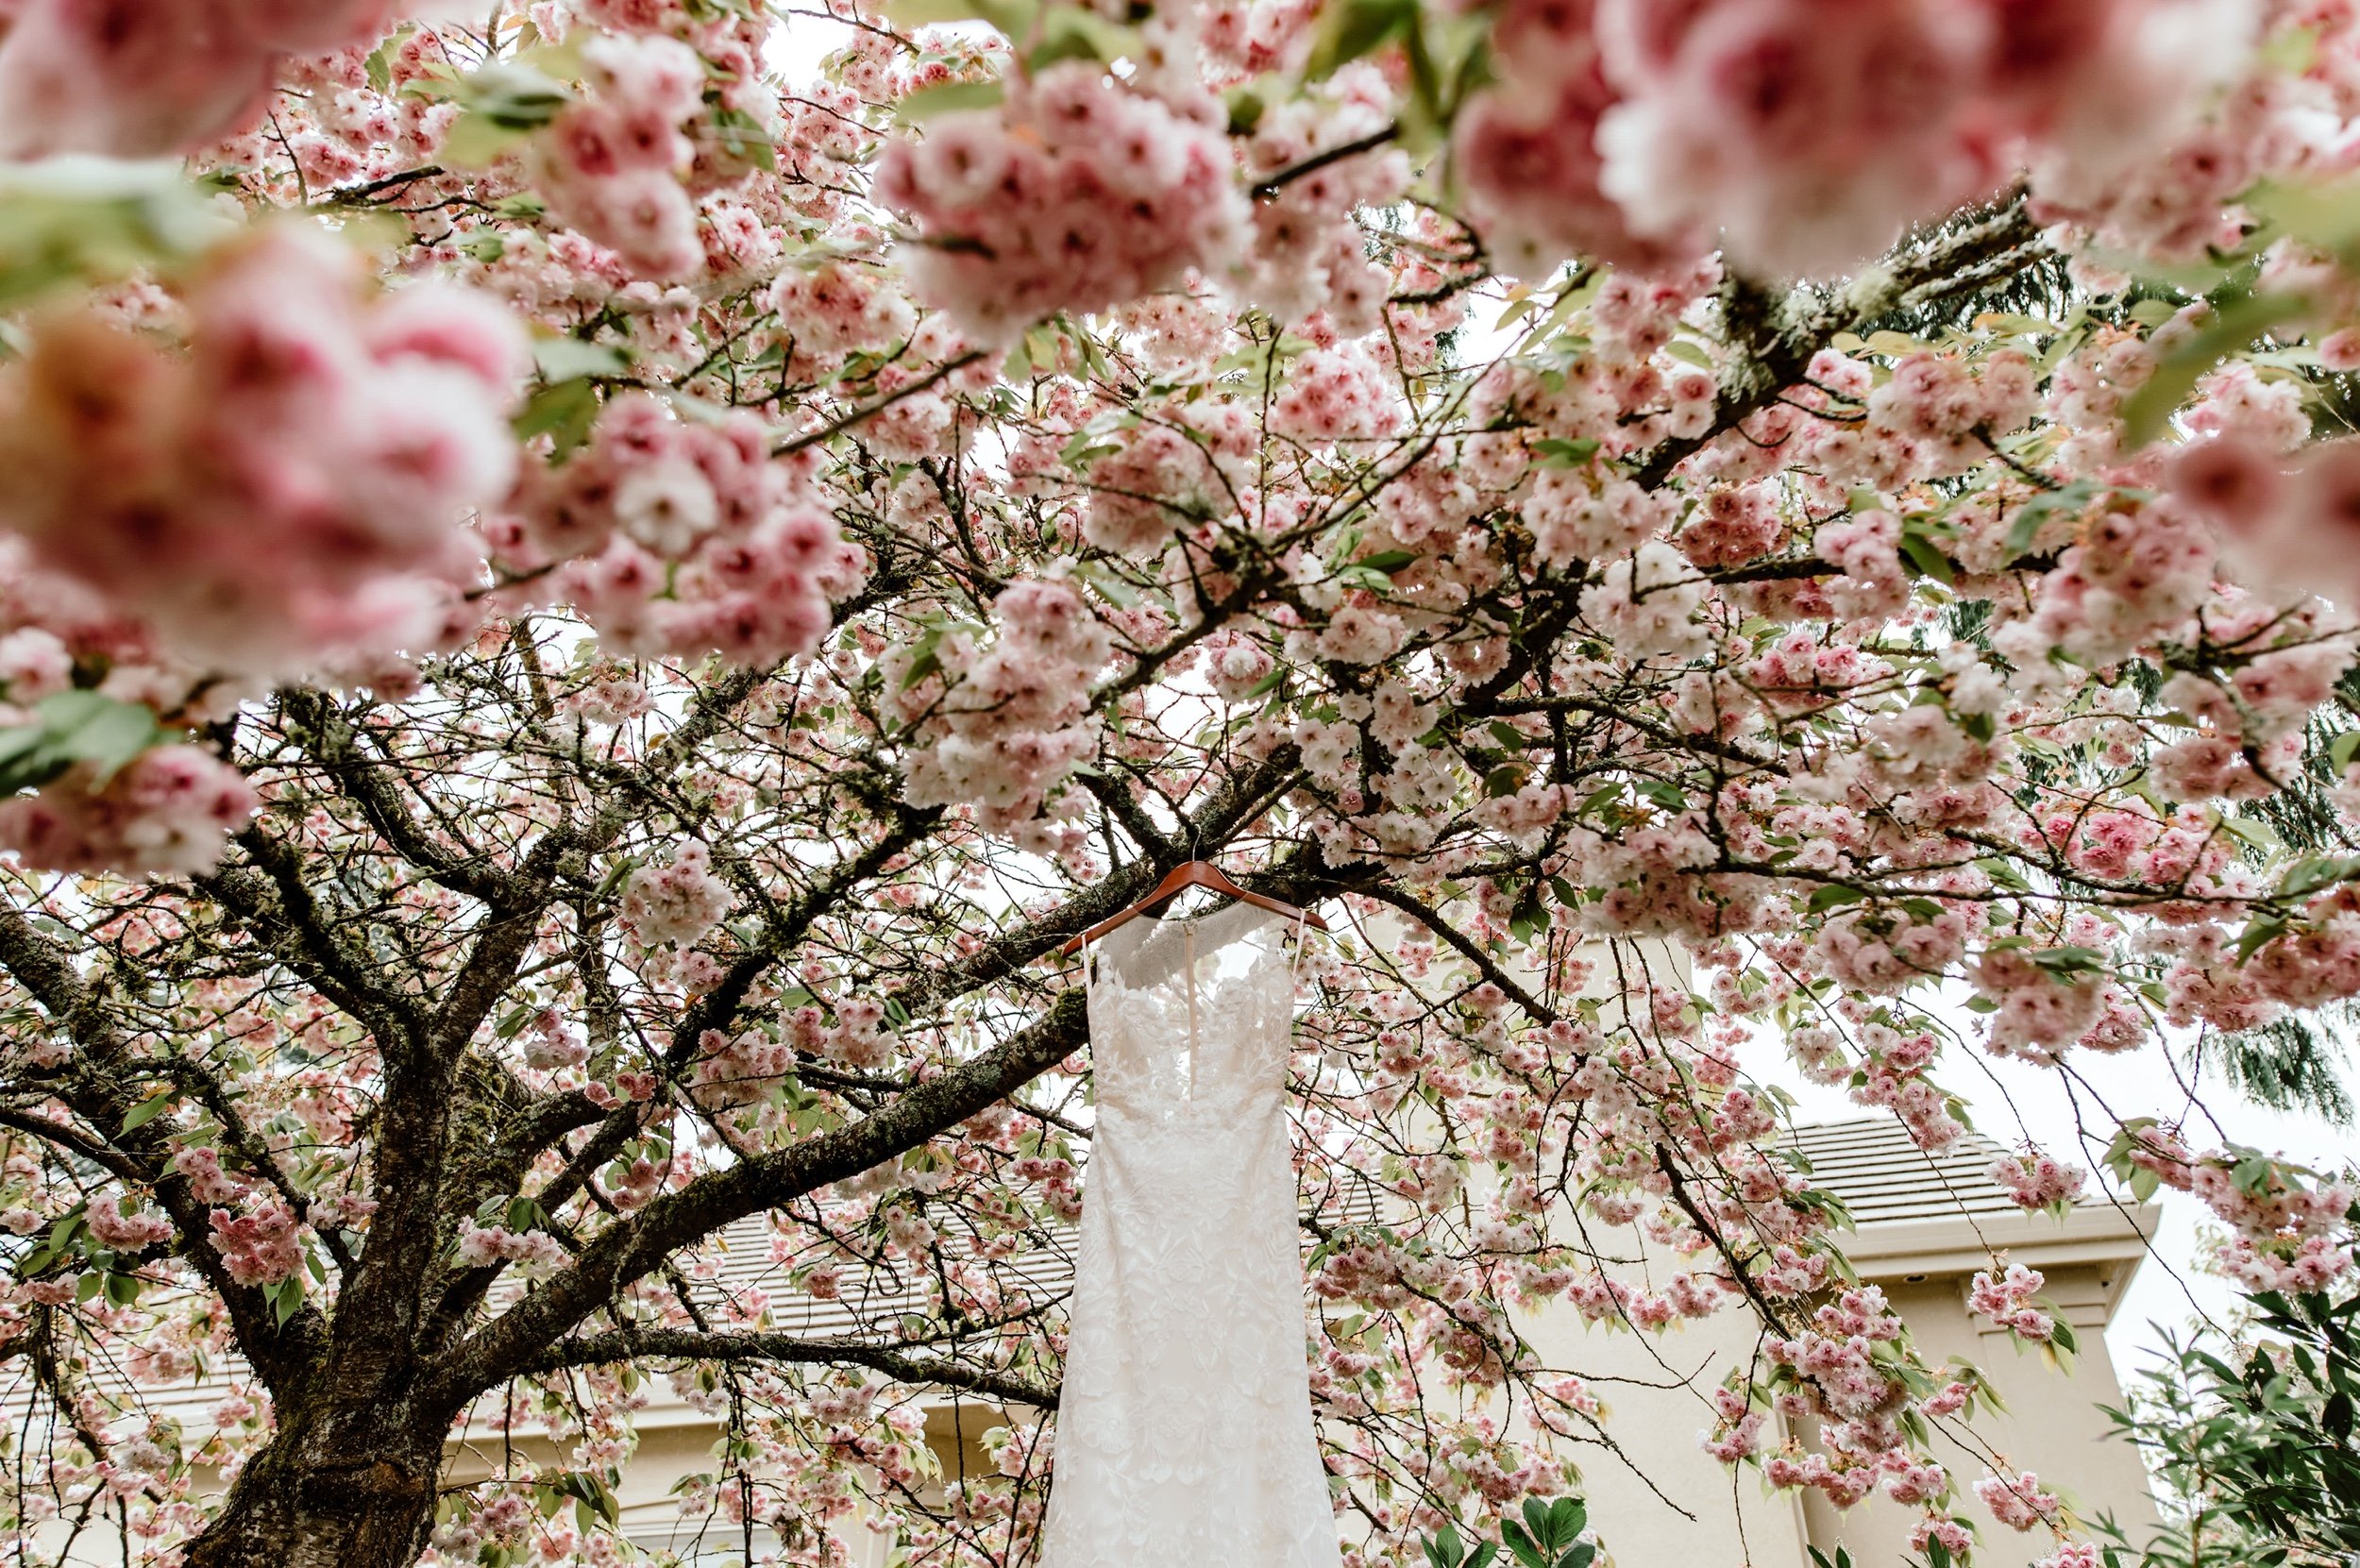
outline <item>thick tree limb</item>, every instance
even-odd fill
[[[1928,303],[1990,285],[2031,264],[2043,252],[2039,231],[2020,193],[1988,210],[1984,218],[1923,247],[1904,247],[1829,298],[1798,294],[1781,302],[1745,279],[1733,279],[1724,293],[1724,312],[1739,358],[1724,374],[1711,428],[1700,435],[1665,441],[1638,460],[1632,477],[1644,489],[1660,488],[1681,463],[1801,380],[1812,358],[1839,333],[1866,325],[1907,305]]]
[[[574,1263],[441,1358],[435,1374],[453,1403],[525,1370],[565,1333],[674,1252],[746,1215],[779,1206],[881,1165],[983,1111],[1078,1050],[1087,1039],[1084,994],[1069,987],[1039,1021],[1003,1044],[918,1086],[871,1116],[782,1151],[753,1157],[700,1178],[679,1192],[659,1196],[632,1220],[594,1238]]]
[[[916,1357],[875,1343],[851,1339],[808,1340],[777,1333],[703,1333],[682,1330],[628,1328],[566,1340],[521,1370],[528,1374],[642,1359],[721,1362],[757,1360],[794,1364],[856,1366],[881,1372],[902,1383],[949,1388],[1043,1409],[1056,1408],[1058,1390],[938,1357]]]

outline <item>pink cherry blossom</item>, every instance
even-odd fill
[[[1186,269],[1215,270],[1239,248],[1246,214],[1219,130],[1193,112],[1114,83],[1093,63],[1069,62],[1009,80],[1007,101],[997,110],[965,110],[940,115],[918,138],[892,143],[876,169],[876,195],[919,227],[905,263],[918,295],[951,312],[965,330],[986,341],[1005,341],[1051,311],[1100,311],[1177,281]]]
[[[210,871],[220,862],[228,836],[243,827],[258,807],[258,796],[239,772],[195,746],[171,745],[148,750],[109,778],[89,764],[78,765],[33,797],[0,801],[0,843],[26,866],[42,869],[114,871],[129,875],[181,875]]]
[[[641,866],[625,885],[620,918],[640,942],[652,945],[666,941],[683,949],[693,945],[717,925],[733,904],[730,885],[711,869],[711,851],[702,842],[689,839],[675,848],[668,864]]]
[[[362,293],[359,256],[324,233],[290,227],[265,229],[217,261],[191,291],[189,350],[177,355],[89,313],[53,316],[36,328],[30,354],[0,382],[0,444],[19,478],[0,506],[0,521],[28,536],[42,564],[90,584],[147,619],[186,654],[271,669],[320,647],[426,649],[440,636],[449,584],[465,579],[474,553],[460,527],[471,509],[497,500],[510,484],[517,458],[504,420],[519,369],[518,329],[505,314],[475,296],[426,282],[372,301]]]

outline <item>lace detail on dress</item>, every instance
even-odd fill
[[[1267,912],[1239,904],[1196,921],[1135,921],[1118,930],[1090,956],[1089,1010],[1098,1111],[1085,1193],[1043,1568],[1197,1568],[1226,1561],[1264,1568],[1337,1568],[1338,1537],[1309,1409],[1296,1197],[1284,1101],[1294,986],[1278,925]],[[1259,935],[1251,961],[1239,968],[1232,948]]]

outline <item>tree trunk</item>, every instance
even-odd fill
[[[240,1475],[216,1520],[185,1550],[185,1568],[409,1568],[425,1549],[432,1526],[447,1420],[412,1409],[400,1400],[360,1410],[322,1408],[282,1416],[278,1432]]]

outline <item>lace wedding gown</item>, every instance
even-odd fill
[[[1339,1538],[1315,1439],[1307,1389],[1296,1191],[1283,1098],[1292,1023],[1293,972],[1283,948],[1284,923],[1241,903],[1194,921],[1133,921],[1108,936],[1088,961],[1088,1004],[1096,1086],[1096,1121],[1087,1172],[1042,1568],[1336,1568]],[[1256,951],[1244,970],[1209,962],[1233,944],[1252,941]]]

